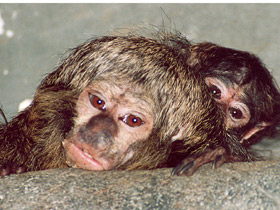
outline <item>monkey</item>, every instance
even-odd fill
[[[209,88],[209,92],[213,97],[223,112],[225,127],[235,133],[245,150],[250,146],[258,142],[265,137],[271,137],[277,135],[280,118],[280,94],[277,85],[272,76],[259,58],[255,55],[251,53],[230,48],[223,47],[209,42],[191,44],[181,33],[171,34],[164,32],[161,35],[162,42],[171,42],[176,49],[181,48],[181,51],[190,55],[187,60],[189,67],[201,74],[206,83]],[[173,173],[174,173],[184,166],[192,163],[192,158],[185,158],[184,155],[175,155],[170,158],[168,165],[176,166]],[[225,162],[241,161],[238,156],[227,155],[222,155],[224,150],[221,148],[217,151],[221,154],[214,162],[214,167],[218,167]],[[254,154],[254,160],[262,159]],[[214,151],[208,151],[211,156]],[[183,163],[179,163],[183,160]]]
[[[242,135],[240,141],[245,145],[249,145],[259,141],[263,137],[272,137],[276,133],[279,126],[280,114],[280,95],[278,86],[270,72],[258,57],[252,53],[231,48],[223,47],[213,43],[208,42],[198,43],[192,43],[178,31],[175,33],[169,33],[165,31],[161,31],[157,36],[161,36],[162,43],[172,43],[173,47],[182,51],[183,53],[190,54],[187,60],[188,66],[201,74],[209,88],[210,93],[223,111],[224,114],[226,127],[231,129],[235,129]]]
[[[275,135],[280,122],[280,96],[279,89],[274,79],[268,70],[259,58],[255,55],[251,53],[230,48],[223,47],[209,42],[202,42],[204,43],[195,44],[191,46],[192,55],[190,57],[188,63],[199,71],[205,80],[210,92],[223,111],[225,116],[225,123],[228,128],[233,129],[241,134],[241,143],[246,147],[258,142],[264,137],[271,137]]]
[[[0,175],[4,175],[56,168],[74,167],[92,171],[150,169],[164,167],[170,154],[172,142],[182,142],[179,150],[185,152],[190,151],[199,158],[209,149],[214,149],[222,146],[228,153],[237,155],[248,161],[252,158],[242,147],[233,134],[229,136],[224,126],[222,113],[210,95],[202,77],[191,69],[185,61],[190,55],[182,53],[171,45],[162,43],[157,40],[140,36],[130,35],[126,36],[107,36],[96,38],[74,48],[57,69],[45,77],[39,85],[34,95],[32,103],[15,117],[7,124],[0,125]],[[215,160],[216,152],[213,157],[205,158],[208,160],[199,161],[184,171],[191,175],[203,164]]]

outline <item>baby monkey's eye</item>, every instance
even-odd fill
[[[210,85],[209,87],[209,91],[212,95],[213,97],[217,99],[221,99],[221,91],[218,87],[214,85]]]
[[[229,108],[230,116],[231,114],[232,118],[237,119],[242,119],[243,118],[243,114],[242,111],[236,108],[231,107]]]
[[[123,121],[125,123],[131,127],[137,127],[143,124],[144,123],[141,118],[138,117],[134,115],[126,114],[128,115],[122,116],[124,117],[119,117],[119,119]]]
[[[104,111],[106,110],[106,106],[105,101],[104,101],[97,96],[95,95],[90,94],[89,96],[90,100],[90,101],[93,106],[94,107],[100,110]]]

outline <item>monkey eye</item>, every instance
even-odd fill
[[[90,94],[90,101],[93,106],[94,107],[100,110],[104,111],[106,110],[106,106],[105,101],[104,101],[97,96],[95,95]]]
[[[232,118],[237,119],[239,119],[243,118],[243,115],[242,111],[236,108],[230,107],[229,110],[229,112],[232,117]]]
[[[214,85],[210,85],[209,87],[209,91],[213,97],[217,99],[221,99],[221,91],[218,87]]]
[[[226,110],[226,123],[229,128],[240,128],[246,125],[250,120],[251,119],[250,110],[246,104],[242,102],[235,99],[235,101],[231,101],[227,106]]]
[[[122,116],[124,117],[119,117],[119,119],[123,121],[125,123],[131,127],[137,127],[143,124],[144,123],[141,118],[138,117],[134,115],[126,114],[128,115]]]

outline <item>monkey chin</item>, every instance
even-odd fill
[[[112,168],[112,164],[108,161],[103,158],[100,158],[96,157],[94,149],[91,148],[88,144],[77,142],[73,142],[70,140],[65,139],[63,142],[64,149],[65,147],[67,161],[66,162],[68,166],[76,168],[80,168],[88,170],[96,171],[100,171],[109,170]]]

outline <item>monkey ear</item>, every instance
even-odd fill
[[[250,138],[255,134],[260,131],[271,125],[271,123],[265,122],[261,122],[259,123],[254,127],[246,133],[244,135],[242,138],[241,142],[242,144],[244,140],[248,140]]]
[[[174,142],[175,141],[183,138],[183,134],[184,132],[183,133],[184,129],[182,128],[177,128],[177,130],[176,134],[172,136],[171,141]]]

